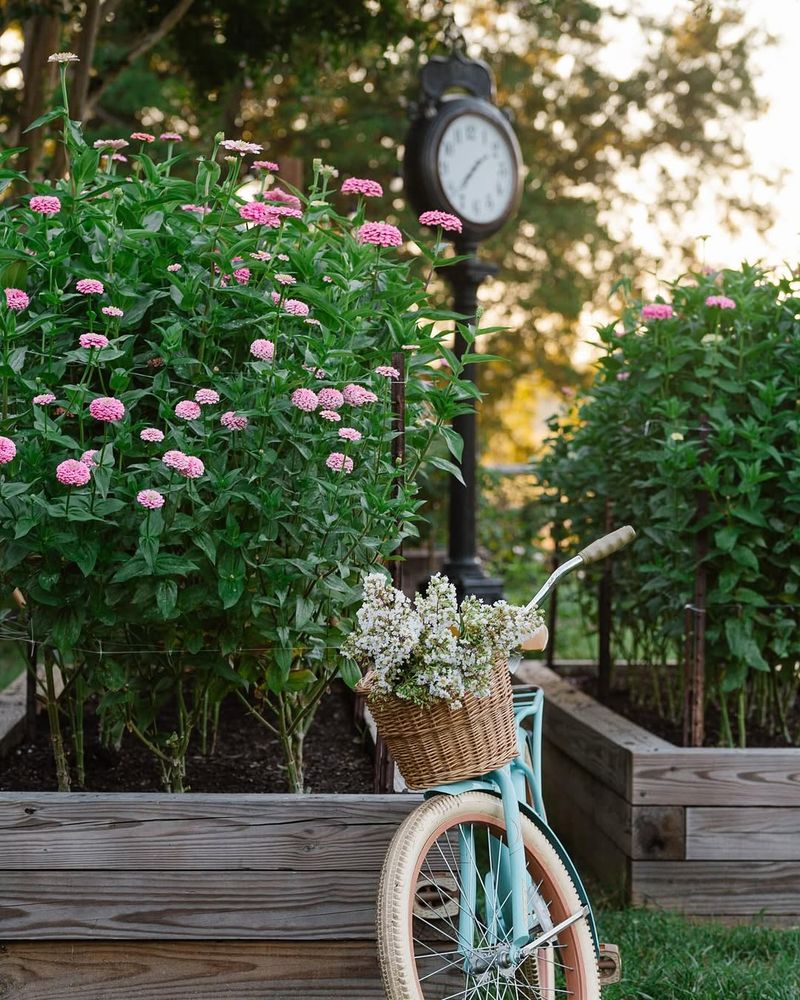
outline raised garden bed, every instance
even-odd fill
[[[540,664],[528,662],[519,669],[520,681],[542,685],[547,696],[544,717],[544,791],[549,820],[580,868],[632,904],[658,906],[690,914],[741,919],[761,914],[772,923],[800,924],[800,749],[726,749],[678,747],[623,718]]]
[[[414,795],[197,795],[0,792],[0,981],[3,1000],[129,1000],[256,998],[382,998],[375,946],[374,917],[378,876],[389,841],[398,823],[419,800]]]

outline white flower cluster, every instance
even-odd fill
[[[373,573],[364,580],[364,601],[357,614],[357,626],[343,645],[342,652],[356,661],[361,669],[373,671],[373,695],[394,695],[420,705],[444,698],[456,709],[467,692],[482,698],[490,693],[492,668],[498,659],[506,659],[523,638],[539,628],[543,620],[538,609],[527,611],[501,600],[490,606],[473,597],[467,597],[459,609],[454,586],[440,573],[431,578],[426,594],[416,596],[413,603],[381,574]]]

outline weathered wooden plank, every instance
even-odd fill
[[[192,1000],[369,1000],[384,1000],[374,945],[356,942],[317,943],[233,942],[199,942],[115,942],[10,943],[0,947],[0,996],[5,1000]]]
[[[515,674],[521,681],[542,687],[549,702],[571,712],[579,718],[591,720],[604,735],[631,751],[666,751],[675,749],[674,745],[621,716],[561,677],[538,661],[523,661]]]
[[[632,904],[637,905],[654,905],[687,913],[705,915],[723,914],[733,916],[763,912],[767,915],[796,915],[800,920],[800,863],[771,861],[741,863],[732,861],[633,861],[631,865]]]
[[[800,806],[800,749],[756,749],[673,748],[670,752],[636,753],[633,758],[631,773],[631,801],[636,804],[703,806]]]
[[[592,803],[572,798],[564,787],[555,768],[550,770],[545,766],[543,770],[543,791],[549,824],[563,843],[582,875],[591,875],[608,891],[623,898],[627,891],[629,860],[626,854],[603,830],[598,828]]]
[[[720,807],[691,807],[686,810],[686,857],[691,860],[717,860],[721,858],[732,860],[789,860],[800,861],[800,806],[794,808]]]
[[[198,795],[62,793],[6,793],[0,793],[0,865],[7,869],[98,869],[107,867],[176,870],[375,870],[380,868],[395,828],[422,797],[414,795]]]
[[[374,939],[375,902],[379,876],[378,872],[207,872],[105,871],[37,872],[0,871],[0,940],[91,938],[137,939],[262,939],[289,940]],[[354,841],[352,851],[359,852]]]
[[[25,671],[0,692],[0,756],[4,756],[20,743],[24,735],[26,702],[26,691],[27,677]]]
[[[597,776],[578,764],[546,739],[543,743],[543,766],[551,797],[568,797],[591,816],[592,823],[629,857],[642,860],[679,859],[684,858],[684,810],[676,806],[663,807],[633,806],[622,797],[605,786]],[[550,798],[544,803],[549,806]]]

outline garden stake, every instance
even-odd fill
[[[702,746],[704,741],[705,655],[705,613],[707,585],[705,559],[708,552],[708,541],[705,527],[697,531],[695,538],[695,580],[693,605],[687,605],[687,621],[691,628],[686,633],[683,738],[684,746]],[[707,444],[709,425],[704,416],[700,419],[700,450],[699,459],[701,466],[709,460]],[[694,524],[700,524],[708,513],[708,494],[704,489],[698,492]]]
[[[598,588],[598,697],[601,702],[607,702],[610,695],[612,666],[610,645],[611,635],[612,591],[612,576],[611,561],[605,561]],[[604,532],[609,533],[612,529],[612,516],[613,504],[606,498],[604,508]]]

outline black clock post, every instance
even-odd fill
[[[415,111],[405,146],[404,179],[409,200],[418,213],[435,208],[459,216],[464,230],[455,242],[456,253],[466,258],[440,272],[452,288],[454,311],[464,317],[465,325],[475,326],[479,288],[484,280],[497,272],[497,265],[478,259],[479,242],[500,229],[516,211],[521,193],[521,157],[518,142],[508,121],[494,103],[494,78],[487,64],[456,52],[445,58],[433,58],[420,70],[421,100]],[[489,602],[502,598],[502,581],[487,576],[478,557],[476,541],[477,483],[477,432],[475,410],[454,418],[453,426],[464,442],[460,468],[464,484],[451,477],[450,486],[448,559],[443,570],[456,587],[460,599],[471,593]],[[454,351],[459,360],[467,349],[463,335],[456,329]],[[476,365],[467,365],[462,376],[476,381]]]

